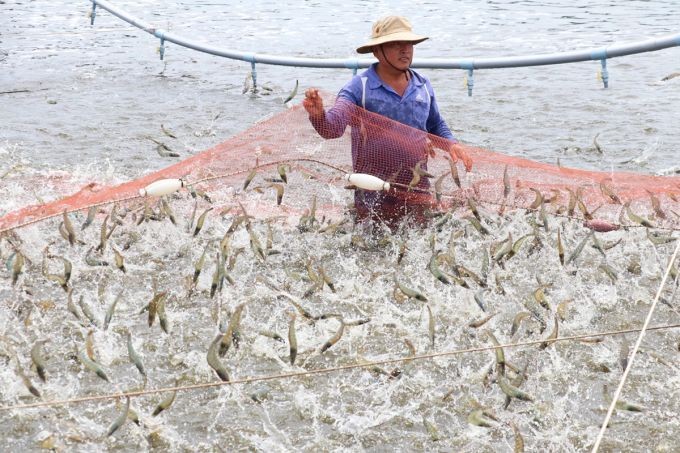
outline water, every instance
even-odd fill
[[[323,266],[338,288],[335,294],[326,287],[303,302],[311,313],[340,313],[347,319],[371,318],[367,325],[348,328],[340,342],[322,355],[317,350],[337,330],[338,320],[297,321],[300,367],[312,369],[408,355],[403,339],[410,339],[419,354],[429,350],[428,315],[422,302],[396,300],[393,277],[400,239],[410,245],[398,278],[426,293],[436,318],[436,351],[489,344],[482,330],[489,328],[504,343],[515,313],[526,309],[539,282],[546,283],[551,310],[538,309],[547,327],[532,319],[523,324],[515,340],[547,338],[558,306],[564,307],[560,334],[638,327],[649,308],[675,243],[654,247],[638,229],[601,235],[603,241],[623,240],[604,257],[588,245],[576,263],[562,268],[555,251],[555,229],[560,227],[569,253],[587,233],[576,223],[553,219],[542,248],[531,253],[529,243],[504,268],[493,264],[484,296],[488,311],[500,312],[480,330],[466,325],[483,315],[472,297],[480,288],[441,284],[428,272],[430,231],[412,232],[380,246],[352,247],[352,232],[329,235],[298,232],[294,224],[274,221],[274,248],[283,252],[260,264],[250,249],[248,234],[242,226],[232,238],[232,249],[244,248],[231,275],[236,282],[209,298],[216,248],[235,214],[212,215],[196,239],[182,230],[194,203],[185,193],[170,200],[181,224],[175,228],[166,220],[134,225],[131,212],[110,242],[125,255],[128,272],[88,266],[84,261],[88,247],[97,244],[104,213],[80,237],[88,244],[71,247],[58,235],[58,219],[20,230],[20,249],[31,261],[13,288],[8,268],[13,247],[6,239],[0,240],[2,313],[0,331],[4,335],[1,405],[36,402],[17,377],[16,352],[22,369],[48,400],[143,388],[143,380],[127,359],[124,334],[129,329],[149,371],[148,388],[217,380],[204,357],[219,320],[227,318],[239,302],[249,302],[242,319],[244,341],[223,359],[234,378],[289,372],[288,346],[257,334],[270,329],[286,338],[292,304],[255,279],[262,274],[299,298],[310,285],[304,264],[310,259]],[[620,336],[596,344],[558,343],[541,352],[535,347],[505,350],[510,362],[528,370],[528,381],[521,387],[537,400],[533,403],[513,401],[506,411],[499,386],[482,377],[494,357],[491,351],[383,368],[388,373],[399,367],[403,374],[397,379],[364,369],[318,376],[180,393],[172,407],[156,418],[150,415],[161,395],[133,398],[132,406],[142,418],[142,427],[128,423],[108,440],[103,434],[120,409],[111,401],[1,413],[3,450],[32,451],[51,440],[70,451],[169,449],[175,451],[395,450],[511,451],[513,441],[509,421],[517,424],[530,451],[583,451],[593,443],[607,406],[601,387],[615,388],[620,376]],[[272,86],[273,94],[253,96],[240,93],[250,66],[167,45],[165,63],[158,60],[156,40],[100,10],[94,27],[89,27],[88,2],[9,2],[0,5],[0,91],[29,90],[0,96],[0,173],[16,166],[11,178],[64,177],[63,193],[40,185],[23,190],[9,187],[3,212],[35,201],[35,196],[54,199],[86,181],[120,182],[166,166],[212,146],[284,108],[280,105],[296,81],[335,93],[351,75],[349,71],[257,66],[259,83]],[[416,48],[416,57],[487,57],[558,52],[638,40],[677,31],[680,6],[675,2],[630,2],[612,7],[609,2],[458,2],[454,11],[448,3],[432,2],[417,8],[404,2],[300,3],[292,7],[244,2],[229,5],[148,1],[115,3],[162,28],[236,49],[297,56],[349,57],[364,40],[375,17],[394,11],[408,15],[417,31],[432,37]],[[476,71],[474,97],[467,98],[462,71],[422,71],[432,79],[443,114],[459,137],[469,143],[541,161],[597,170],[630,170],[653,173],[677,166],[680,78],[662,84],[663,76],[678,71],[680,48],[609,60],[610,88],[605,91],[596,79],[597,62],[526,69]],[[603,447],[616,451],[672,451],[678,443],[677,331],[650,333],[621,398],[647,407],[645,415],[618,411]],[[97,356],[113,382],[106,384],[72,358],[76,348],[83,349],[88,329],[65,310],[66,293],[40,274],[45,248],[74,262],[73,289],[95,312],[100,327],[93,331]],[[483,250],[513,234],[514,239],[533,231],[520,211],[506,218],[489,215],[490,237],[481,237],[465,220],[454,220],[435,236],[439,251],[448,250],[452,232],[463,235],[452,244],[457,260],[479,273]],[[149,327],[140,310],[151,298],[154,277],[160,290],[169,290],[170,335]],[[29,350],[36,340],[46,338],[48,383],[42,384],[30,367]],[[161,124],[178,135],[180,158],[160,158],[150,138],[165,140]],[[493,411],[502,422],[491,430],[470,425],[466,418],[477,403]],[[666,289],[653,323],[678,322],[672,289]],[[190,295],[186,285],[207,242],[213,243],[196,291]],[[107,332],[100,328],[105,310],[119,292],[124,294]],[[245,207],[266,209],[271,200],[253,193]],[[614,283],[598,267],[605,261],[619,272]],[[435,424],[442,440],[433,441],[422,419]],[[261,219],[253,224],[263,243],[268,227]],[[49,258],[49,273],[62,272],[60,260]],[[592,142],[597,133],[605,155],[595,154]],[[257,390],[268,399],[256,404],[249,395]],[[114,261],[110,247],[103,258]]]
[[[281,110],[281,102],[299,78],[301,90],[313,85],[336,93],[352,74],[346,70],[323,70],[257,65],[259,83],[273,86],[273,95],[252,98],[240,92],[250,65],[198,53],[168,44],[164,63],[157,58],[159,41],[100,10],[93,28],[88,21],[89,2],[8,2],[4,3],[0,49],[5,53],[0,76],[0,91],[31,89],[30,93],[3,94],[0,115],[0,140],[8,146],[19,144],[16,158],[48,169],[105,168],[104,162],[110,163],[119,175],[134,176],[168,164],[157,156],[147,136],[159,137],[161,123],[181,134],[184,154],[200,151],[241,130],[266,115]],[[306,3],[283,7],[234,1],[227,9],[216,2],[116,2],[139,17],[171,32],[228,48],[280,55],[324,57],[354,57],[353,50],[367,38],[372,20],[391,11],[409,15],[416,31],[432,37],[416,48],[416,57],[490,57],[579,50],[676,33],[680,7],[675,1],[633,2],[612,6],[611,2],[458,2],[455,9],[444,3],[430,2],[418,9],[405,2],[368,3],[364,2]],[[445,117],[461,140],[493,150],[553,163],[558,156],[564,165],[595,169],[627,169],[652,173],[677,165],[678,79],[662,84],[661,78],[679,70],[679,47],[661,51],[609,60],[610,88],[605,90],[596,78],[599,62],[519,69],[476,71],[474,97],[467,97],[464,82],[465,71],[424,70],[432,81]],[[605,155],[592,154],[592,140],[598,132]],[[653,146],[653,155],[642,162],[629,162]],[[338,17],[352,17],[338,26]],[[451,18],[442,21],[442,10]]]
[[[335,233],[301,232],[284,219],[271,221],[273,253],[263,262],[256,258],[243,225],[231,237],[228,256],[238,256],[228,273],[234,282],[210,297],[217,246],[235,216],[210,216],[200,234],[193,236],[184,229],[193,204],[188,193],[169,200],[179,221],[176,227],[167,220],[137,223],[143,211],[128,212],[101,257],[112,264],[103,267],[86,264],[87,249],[99,242],[100,217],[87,230],[79,231],[84,215],[71,216],[83,244],[71,246],[57,234],[59,218],[20,230],[21,241],[11,239],[31,261],[14,287],[6,270],[0,284],[5,307],[0,316],[3,405],[35,402],[17,376],[17,361],[46,400],[209,382],[217,380],[204,357],[220,322],[226,323],[238,304],[246,304],[240,323],[240,348],[231,348],[222,360],[233,379],[316,369],[408,356],[407,339],[419,354],[433,351],[428,330],[429,314],[424,302],[405,298],[394,282],[423,293],[435,317],[435,352],[489,345],[487,328],[502,342],[547,339],[558,316],[561,335],[636,328],[646,313],[675,244],[653,246],[640,229],[598,235],[605,244],[619,243],[602,255],[589,244],[574,262],[561,266],[555,247],[555,229],[560,228],[568,257],[587,233],[575,223],[550,220],[549,232],[539,231],[542,247],[529,239],[514,258],[491,263],[485,290],[468,277],[466,287],[441,283],[427,270],[432,235],[439,253],[483,276],[483,250],[501,242],[510,231],[516,239],[532,231],[524,212],[502,217],[487,212],[484,222],[493,234],[483,237],[464,219],[452,219],[440,230],[412,231],[364,245],[345,226]],[[6,450],[33,450],[47,442],[78,451],[106,448],[126,451],[165,449],[172,451],[269,450],[449,449],[467,451],[508,451],[513,441],[509,423],[517,424],[530,450],[579,451],[591,445],[607,406],[602,386],[615,387],[621,374],[622,336],[595,343],[561,342],[540,351],[536,346],[504,349],[508,363],[520,369],[527,367],[527,381],[522,387],[535,402],[513,401],[506,411],[502,406],[504,396],[493,380],[494,351],[346,371],[178,393],[175,403],[157,418],[150,415],[162,397],[153,394],[133,399],[132,406],[142,421],[141,427],[128,422],[111,438],[103,435],[120,410],[112,400],[4,413],[1,436]],[[637,452],[644,444],[662,452],[680,433],[677,417],[677,331],[649,332],[621,399],[646,407],[644,414],[618,412],[603,446],[608,449]],[[314,316],[336,312],[347,321],[368,319],[369,323],[346,328],[341,339],[323,354],[320,347],[339,329],[334,317],[311,322],[297,312],[296,331],[299,352],[294,367],[289,366],[288,330],[293,306],[291,298]],[[52,274],[64,273],[61,256],[73,262],[73,303],[78,306],[80,297],[94,315],[94,327],[79,306],[80,322],[66,309],[67,293],[40,274],[42,265]],[[153,298],[153,287],[167,292],[168,334],[161,331],[157,322],[150,328],[143,308]],[[84,351],[88,332],[92,330],[95,355],[112,382],[106,383],[76,362],[76,350]],[[662,292],[665,302],[655,312],[653,324],[677,323],[677,282]],[[47,382],[42,384],[30,367],[29,350],[38,339],[48,339],[45,349]],[[500,420],[494,428],[473,427],[466,418],[480,404]],[[129,362],[125,340],[128,330],[147,370],[147,382]],[[307,265],[317,274],[322,266],[336,290],[326,286],[303,296],[312,286]],[[523,320],[515,336],[508,333],[515,314],[529,309],[537,317]],[[263,220],[253,220],[252,230],[264,247],[269,228]],[[194,266],[207,245],[207,259],[194,289],[191,284]],[[543,286],[550,309],[541,308],[531,294]],[[113,247],[124,255],[126,272],[113,268]],[[121,294],[108,330],[102,327],[105,312]],[[468,324],[494,311],[498,314],[480,329]],[[264,204],[254,192],[244,205],[251,212]],[[0,242],[1,259],[12,263],[10,242]],[[613,282],[599,267],[604,262],[618,273]],[[279,343],[261,334],[264,330],[278,333],[284,340]],[[438,441],[425,428],[423,418],[436,426]],[[485,312],[474,302],[474,295],[481,290]],[[396,264],[403,240],[408,245],[400,265]],[[439,267],[450,274],[451,266],[442,260]],[[278,286],[277,291],[262,283],[266,280]],[[298,175],[289,184],[300,184]]]

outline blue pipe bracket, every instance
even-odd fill
[[[352,70],[352,75],[357,75],[358,70],[360,66],[359,61],[355,59],[354,60],[350,60],[346,61],[345,67]]]
[[[465,80],[465,84],[467,88],[468,96],[472,96],[472,93],[474,85],[474,73],[475,65],[472,60],[464,60],[459,63],[460,70],[461,69],[467,70],[467,75],[464,80]]]
[[[253,92],[257,92],[257,81],[256,64],[253,56],[253,58],[251,62],[251,72],[253,84]]]
[[[468,68],[468,74],[466,80],[467,89],[468,93],[468,96],[471,97],[472,95],[474,84],[474,75],[473,73],[474,69],[470,68],[469,70]]]
[[[604,58],[600,60],[601,64],[601,71],[600,73],[603,84],[605,89],[608,88],[609,76],[607,68],[607,62],[606,58]]]
[[[94,24],[96,13],[96,9],[97,3],[93,2],[92,7],[91,14],[90,12],[91,25],[95,25]]]

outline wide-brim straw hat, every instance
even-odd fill
[[[371,37],[369,41],[356,49],[357,53],[364,54],[372,52],[372,47],[390,42],[399,41],[405,41],[417,44],[429,38],[427,37],[413,33],[411,23],[405,17],[399,16],[388,16],[378,20],[373,24]]]

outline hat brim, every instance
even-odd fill
[[[419,35],[409,32],[402,31],[382,36],[377,38],[373,38],[363,45],[357,48],[356,53],[363,54],[371,53],[373,47],[390,42],[401,41],[405,41],[410,42],[415,45],[428,39],[428,37]]]

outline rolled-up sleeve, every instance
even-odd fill
[[[326,139],[331,139],[341,137],[344,133],[347,126],[352,124],[352,120],[356,107],[353,94],[347,88],[343,88],[338,95],[335,104],[327,111],[323,115],[315,116],[310,116],[310,121],[313,126],[320,136]]]

